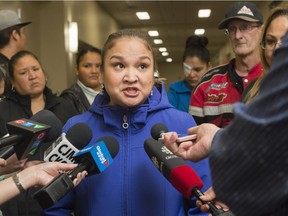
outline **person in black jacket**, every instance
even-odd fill
[[[73,106],[69,102],[62,98],[53,94],[51,90],[46,85],[46,77],[39,61],[35,55],[28,51],[20,51],[13,56],[10,60],[8,68],[12,83],[12,89],[7,94],[5,98],[0,101],[0,137],[1,137],[7,134],[6,123],[13,120],[24,118],[28,119],[41,110],[46,109],[54,113],[64,125],[69,118],[77,114],[77,112]],[[29,194],[30,190],[25,193],[1,206],[1,209],[4,215],[27,215],[31,216],[36,215],[40,215],[41,209],[39,205]],[[0,168],[0,175],[4,175],[16,171],[23,169],[27,166],[25,159],[20,161],[19,162],[15,154],[7,159],[7,166]]]
[[[93,47],[89,47],[91,48],[84,49],[77,54],[76,63],[76,73],[78,78],[77,82],[67,89],[62,92],[60,96],[72,102],[79,114],[87,111],[94,100],[96,96],[100,91],[102,87],[100,76],[101,54],[101,50]]]

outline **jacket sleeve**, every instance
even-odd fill
[[[204,93],[201,88],[201,84],[199,84],[199,86],[192,92],[189,105],[189,112],[193,117],[197,125],[207,122],[205,115],[204,108],[204,103],[205,99],[204,97]]]
[[[213,186],[218,198],[228,205],[236,215],[263,215],[279,209],[287,204],[288,154],[288,135],[287,131],[288,119],[288,75],[287,71],[288,65],[288,35],[286,35],[282,41],[282,45],[276,50],[272,65],[269,71],[263,81],[260,89],[260,93],[247,107],[239,103],[235,105],[234,110],[235,117],[232,123],[225,128],[218,131],[212,143],[212,151],[210,154],[210,161],[213,180]],[[281,215],[276,213],[272,215]]]

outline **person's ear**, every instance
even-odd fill
[[[20,34],[15,30],[13,30],[11,34],[12,39],[16,41],[18,41],[20,38]]]

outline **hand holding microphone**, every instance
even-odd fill
[[[205,203],[213,200],[214,204],[225,211],[226,213],[229,209],[229,207],[225,204],[220,201],[216,198],[216,195],[212,187],[210,187],[205,193],[204,195],[199,198],[202,200],[198,200],[197,199],[196,204],[203,212],[208,212],[210,208],[209,205],[205,204]]]
[[[42,110],[37,113],[31,117],[32,121],[28,120],[22,121],[24,120],[18,121],[16,120],[19,124],[12,123],[12,130],[8,132],[12,134],[0,139],[0,149],[2,150],[0,153],[0,158],[7,159],[7,166],[1,168],[0,174],[2,175],[7,174],[19,169],[23,169],[26,164],[27,157],[33,157],[38,155],[35,155],[45,142],[53,141],[61,134],[62,124],[55,114],[48,110]],[[38,139],[34,132],[35,132],[39,134]],[[24,160],[19,160],[19,157],[24,158]],[[15,128],[19,130],[15,133]],[[50,129],[46,127],[46,126],[50,126]],[[40,131],[44,130],[44,134]],[[44,128],[42,124],[46,125]],[[36,139],[33,138],[36,137]]]
[[[0,199],[0,205],[4,203],[10,199],[16,196],[21,192],[26,190],[31,187],[41,185],[45,185],[49,183],[53,178],[59,175],[59,170],[66,171],[73,169],[77,165],[73,164],[68,164],[57,162],[46,162],[33,166],[29,167],[18,173],[12,177],[4,179],[5,180],[0,181],[0,192],[1,190]],[[82,175],[78,174],[77,178],[77,182],[73,182],[75,187],[85,176],[85,172],[81,172]]]
[[[119,146],[117,140],[111,136],[107,136],[101,138],[94,143],[87,146],[83,149],[78,152],[74,157],[76,162],[78,162],[78,166],[72,170],[66,173],[63,173],[60,175],[49,184],[35,193],[33,196],[38,202],[42,208],[47,208],[51,206],[64,196],[74,187],[73,182],[79,172],[87,171],[89,175],[93,174],[102,173],[106,168],[112,164],[114,158],[117,154],[119,150]]]
[[[2,167],[6,166],[7,162],[5,159],[0,158],[0,167]]]
[[[201,124],[200,126],[196,126],[188,129],[188,133],[191,134],[194,138],[189,140],[187,139],[183,140],[179,140],[178,134],[175,132],[169,132],[165,125],[161,124],[155,124],[151,129],[151,134],[154,139],[159,140],[169,149],[175,154],[187,160],[190,160],[194,162],[200,161],[208,156],[211,150],[211,145],[213,138],[219,129],[218,127],[212,124]]]
[[[181,158],[172,153],[164,144],[158,141],[161,136],[164,137],[164,142],[170,139],[171,143],[170,144],[179,155],[183,155],[187,157],[187,144],[189,148],[189,146],[193,144],[193,142],[186,142],[178,146],[177,139],[177,133],[167,133],[168,130],[165,125],[160,127],[161,124],[155,124],[151,129],[151,134],[154,139],[151,138],[146,140],[144,144],[144,148],[151,160],[158,169],[171,184],[181,193],[187,198],[190,199],[195,196],[205,204],[209,205],[209,210],[213,216],[233,216],[233,213],[230,211],[225,211],[222,209],[218,209],[212,201],[203,201],[200,197],[204,195],[201,191],[203,184],[201,180],[191,167],[187,165],[185,161]],[[182,145],[186,143],[186,147]],[[180,150],[183,148],[183,151]]]

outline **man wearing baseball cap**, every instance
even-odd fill
[[[224,32],[229,40],[235,56],[230,62],[213,68],[206,73],[195,88],[192,94],[189,107],[189,113],[192,114],[197,124],[206,123],[212,123],[219,127],[224,127],[232,121],[233,117],[233,103],[240,101],[241,97],[243,91],[251,81],[260,76],[263,72],[259,51],[259,47],[262,30],[263,18],[261,13],[253,2],[236,2],[230,6],[225,15],[225,17],[220,23],[218,27],[220,29],[224,29]]]
[[[9,10],[0,10],[0,72],[4,73],[5,79],[5,88],[4,95],[11,87],[11,82],[9,77],[8,68],[8,63],[10,58],[19,51],[26,49],[26,36],[23,27],[31,23],[31,21],[24,22],[20,20],[16,12]]]

